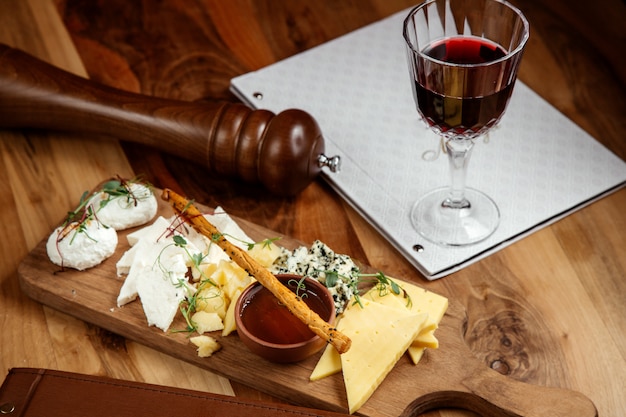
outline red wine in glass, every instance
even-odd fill
[[[416,80],[415,85],[416,98],[419,111],[431,128],[444,135],[463,135],[467,137],[478,137],[497,123],[506,108],[513,86],[512,82],[495,91],[491,91],[485,95],[481,92],[472,92],[471,87],[476,85],[474,77],[480,77],[478,71],[466,65],[488,64],[506,56],[506,52],[501,46],[482,38],[459,36],[434,42],[424,49],[423,53],[437,60],[453,64],[459,64],[459,68],[437,67],[421,82]],[[446,82],[445,87],[441,81],[445,78]],[[473,82],[468,86],[468,80]]]

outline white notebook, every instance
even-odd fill
[[[402,35],[402,23],[407,10],[254,72],[231,79],[231,89],[240,99],[254,108],[271,110],[276,113],[289,108],[307,110],[318,122],[326,139],[326,156],[340,155],[342,163],[339,173],[324,170],[324,179],[413,264],[427,278],[432,280],[452,273],[506,246],[623,186],[626,182],[626,163],[619,158],[519,81],[500,124],[485,140],[478,140],[469,167],[467,185],[485,192],[495,200],[501,212],[501,223],[493,235],[480,243],[458,248],[436,245],[424,240],[413,230],[408,213],[419,196],[434,188],[449,184],[448,166],[445,154],[433,161],[424,160],[423,155],[438,148],[439,140],[420,120],[413,100]],[[415,251],[416,244],[424,249]]]

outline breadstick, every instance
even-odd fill
[[[253,276],[277,298],[299,319],[304,323],[317,335],[333,345],[340,354],[345,353],[350,348],[351,342],[349,338],[325,321],[316,313],[309,308],[304,302],[285,286],[271,273],[259,264],[246,252],[229,242],[214,225],[209,222],[188,200],[169,189],[164,189],[162,195],[163,200],[170,202],[176,213],[182,217],[197,231],[207,237],[225,251],[231,259],[248,273]]]

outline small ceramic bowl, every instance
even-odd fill
[[[326,341],[316,335],[284,306],[278,300],[268,289],[256,282],[245,289],[237,301],[235,308],[235,317],[238,335],[245,345],[254,353],[272,362],[287,363],[300,361],[320,351],[325,346]],[[302,300],[325,321],[332,324],[335,319],[335,309],[332,296],[326,287],[315,279],[296,275],[283,274],[276,276],[283,284],[297,294],[302,296]],[[305,285],[299,288],[298,283]]]

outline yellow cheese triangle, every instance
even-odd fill
[[[448,307],[448,300],[447,298],[414,285],[406,282],[402,282],[398,281],[402,288],[409,294],[411,301],[410,311],[421,313],[428,313],[430,323],[439,323],[443,317]]]
[[[384,379],[420,332],[426,318],[427,314],[415,314],[406,310],[402,311],[397,309],[367,300],[362,300],[364,306],[350,309],[343,318],[338,327],[352,340],[352,346],[347,352],[341,355],[341,363],[350,413],[354,413],[366,402]]]
[[[360,297],[366,299],[398,309],[406,309],[410,307],[408,300],[391,292],[381,293],[377,287],[373,287]]]
[[[310,381],[316,381],[326,377],[337,373],[341,371],[341,360],[340,355],[336,349],[332,345],[328,344],[316,365],[310,376]]]
[[[411,284],[403,283],[401,285],[409,295],[411,299],[411,311],[428,313],[428,319],[423,331],[419,336],[425,343],[416,340],[407,350],[409,356],[414,364],[418,363],[422,357],[426,347],[434,348],[438,347],[438,342],[434,335],[434,333],[445,313],[448,307],[448,299],[442,296]]]
[[[421,332],[412,343],[411,347],[418,347],[431,348],[435,349],[438,348],[439,343],[437,339],[434,334],[434,330],[426,332]]]
[[[407,308],[411,311],[421,313],[427,313],[428,317],[424,328],[420,334],[412,344],[407,351],[413,363],[417,364],[422,357],[425,348],[438,348],[438,341],[434,334],[448,306],[448,302],[447,298],[426,290],[407,282],[395,280],[406,292],[410,298],[410,303],[407,303],[407,298],[402,295],[397,295],[390,292],[382,296],[375,286],[362,297],[379,303],[398,308],[402,307]]]
[[[423,328],[413,344],[409,347],[407,351],[413,363],[417,364],[423,355],[425,347],[435,347],[434,333],[448,306],[448,299],[407,282],[395,280],[409,295],[411,302],[407,304],[407,300],[404,296],[391,293],[383,295],[375,287],[366,292],[361,298],[401,310],[408,310],[428,314]],[[341,360],[335,349],[327,348],[320,358],[310,377],[313,382],[341,371]],[[418,341],[421,337],[428,338],[430,345],[428,346]],[[349,314],[348,311],[358,305],[351,304],[343,315]],[[361,323],[355,322],[355,326],[360,327]],[[340,330],[344,331],[342,327],[338,326]],[[431,335],[426,335],[429,331]]]

